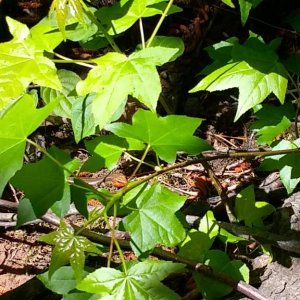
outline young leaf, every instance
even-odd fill
[[[206,264],[211,267],[214,271],[218,271],[226,274],[231,278],[238,280],[243,280],[249,283],[249,269],[245,264],[240,261],[230,261],[230,260],[226,253],[218,250],[209,250],[206,256]],[[225,284],[205,276],[199,273],[193,272],[193,278],[195,279],[197,287],[203,295],[205,299],[220,299],[224,296],[228,294],[232,291],[231,287]]]
[[[182,207],[186,198],[178,195],[172,192],[158,184],[156,184],[141,193],[136,201],[137,209],[124,218],[123,223],[125,228],[131,235],[132,244],[134,245],[136,252],[145,252],[154,248],[156,244],[159,244],[172,247],[176,245],[184,239],[185,235],[185,230],[174,214]]]
[[[57,76],[54,63],[43,55],[44,50],[43,43],[40,43],[30,35],[30,32],[26,25],[7,17],[7,21],[10,31],[14,38],[8,42],[0,43],[0,80],[2,83],[0,90],[0,110],[6,106],[11,99],[21,95],[26,89],[31,82],[59,90],[61,89],[61,84]],[[40,40],[46,39],[48,35],[43,35]]]
[[[41,88],[41,96],[43,100],[46,104],[50,103],[54,99],[59,98],[59,104],[53,111],[56,115],[67,118],[71,118],[71,112],[72,106],[76,99],[76,97],[70,95],[72,91],[74,91],[77,83],[80,81],[80,77],[75,73],[71,71],[60,69],[57,73],[59,79],[62,85],[62,90],[60,91],[53,89],[47,87]]]
[[[300,181],[300,154],[297,153],[295,154],[278,155],[270,157],[266,157],[259,168],[259,170],[279,170],[280,178],[288,193],[292,193]],[[300,138],[292,142],[283,140],[271,150],[294,149],[300,146]]]
[[[77,284],[77,289],[91,293],[95,293],[104,299],[149,300],[161,299],[162,300],[173,299],[175,300],[180,299],[179,295],[160,283],[160,281],[167,277],[170,273],[183,271],[184,265],[182,264],[156,260],[146,260],[133,265],[126,273],[113,269],[103,267],[90,274]]]
[[[49,268],[49,279],[53,275],[55,271],[69,262],[70,262],[76,278],[79,279],[85,274],[83,270],[85,258],[84,252],[100,253],[95,245],[86,238],[82,236],[75,235],[73,227],[68,226],[63,222],[61,222],[60,227],[57,231],[41,236],[39,240],[55,246],[52,252],[51,261]]]
[[[264,0],[239,0],[240,9],[241,17],[241,21],[244,26],[248,18],[250,10],[253,8],[254,8]]]
[[[35,109],[35,100],[29,95],[25,95],[10,107],[7,110],[0,118],[0,196],[2,193],[4,188],[8,181],[15,173],[18,170],[22,167],[24,150],[25,150],[26,139],[28,135],[32,133],[51,112],[57,104],[57,100],[41,109]]]
[[[144,144],[139,141],[130,139],[124,139],[114,135],[108,135],[104,136],[101,136],[89,141],[85,141],[85,145],[87,149],[92,156],[88,161],[86,161],[81,170],[85,170],[93,172],[102,168],[107,168],[111,170],[115,167],[124,150],[141,150],[144,148]]]
[[[193,118],[184,116],[172,115],[164,117],[157,117],[157,115],[149,111],[139,109],[134,115],[132,121],[132,125],[121,123],[114,123],[106,126],[106,128],[122,138],[132,138],[143,142],[149,145],[157,154],[160,158],[170,163],[175,162],[177,151],[184,151],[190,154],[196,155],[203,151],[210,149],[210,146],[203,140],[197,137],[193,136],[193,133],[200,124],[202,120],[198,118]]]
[[[256,135],[258,136],[257,141],[258,144],[266,144],[270,145],[273,141],[275,137],[282,133],[288,128],[290,127],[291,123],[290,119],[292,119],[295,113],[294,110],[293,105],[290,103],[278,107],[268,104],[262,105],[262,108],[256,113],[256,117],[259,119],[251,125],[251,129],[253,129],[257,132]]]
[[[49,158],[46,155],[43,159],[36,163],[24,165],[22,169],[16,173],[11,182],[17,187],[25,192],[26,197],[31,201],[21,201],[18,211],[26,210],[32,213],[27,217],[31,219],[18,220],[18,226],[23,222],[30,221],[34,215],[34,220],[40,217],[51,207],[58,201],[59,201],[55,207],[54,212],[61,217],[68,211],[70,202],[70,190],[66,178],[71,174],[66,174],[66,172]],[[66,153],[52,147],[48,152],[65,166],[69,168],[71,172],[78,168],[79,161],[73,162],[71,160]]]
[[[239,119],[241,115],[264,100],[273,92],[282,104],[284,101],[287,85],[287,72],[283,65],[279,62],[278,57],[271,45],[264,44],[258,37],[250,37],[244,45],[234,44],[231,48],[231,52],[232,60],[225,65],[214,71],[198,83],[190,92],[195,92],[201,90],[205,90],[212,91],[229,89],[235,87],[239,88],[238,110],[235,117],[235,121]],[[221,48],[215,51],[221,51]]]
[[[221,0],[221,1],[232,8],[234,8],[235,7],[232,1],[233,0]]]
[[[129,28],[141,18],[150,17],[158,14],[162,14],[167,4],[165,0],[141,0],[137,1],[131,0],[122,0],[112,6],[99,9],[96,14],[99,20],[103,23],[109,25],[108,33],[111,35],[119,34],[123,32]],[[176,13],[182,10],[178,7],[173,4],[171,8],[168,13],[169,14]]]
[[[161,65],[173,59],[176,55],[182,51],[180,44],[178,44],[180,48],[173,48],[174,43],[169,42],[169,45],[164,47],[158,46],[160,55],[151,47],[132,53],[128,58],[123,54],[112,52],[94,60],[99,65],[89,72],[86,79],[78,83],[77,88],[78,95],[84,95],[93,92],[97,93],[92,105],[95,121],[101,129],[107,124],[119,118],[123,111],[129,94],[143,103],[153,111],[155,111],[158,98],[161,91],[161,86],[159,76],[155,65]]]
[[[236,216],[239,221],[244,221],[246,226],[251,227],[264,227],[263,219],[275,211],[275,208],[270,204],[265,202],[259,201],[255,201],[255,196],[254,189],[253,185],[251,185],[241,191],[236,197],[235,204],[235,212]]]
[[[65,27],[68,19],[71,17],[69,16],[74,16],[80,23],[84,24],[84,10],[82,6],[81,0],[53,0],[50,9],[49,14],[53,13],[54,11],[56,14],[56,18],[59,29],[64,37],[66,37]]]

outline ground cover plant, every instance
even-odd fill
[[[40,241],[53,245],[51,261],[48,271],[37,276],[45,286],[65,299],[179,299],[189,296],[169,283],[171,275],[193,278],[194,290],[206,299],[220,299],[234,290],[253,299],[265,299],[249,282],[249,267],[245,261],[233,258],[230,249],[247,248],[250,243],[248,237],[256,241],[257,250],[272,255],[272,246],[299,253],[296,248],[290,249],[287,242],[291,238],[270,232],[270,220],[278,213],[274,204],[256,198],[254,185],[249,182],[238,189],[233,197],[229,197],[230,190],[215,173],[210,163],[222,159],[254,159],[259,172],[278,171],[282,184],[289,195],[296,190],[300,180],[300,143],[298,126],[300,93],[300,55],[297,51],[281,54],[283,40],[278,36],[271,40],[249,29],[243,39],[231,35],[204,48],[211,61],[197,70],[196,83],[188,88],[189,94],[208,94],[220,91],[232,96],[235,106],[233,124],[244,118],[251,119],[254,149],[220,151],[197,133],[207,118],[204,107],[203,119],[179,114],[174,103],[164,95],[161,71],[191,53],[184,40],[174,34],[163,34],[162,25],[174,16],[184,13],[184,5],[163,0],[122,0],[103,8],[92,1],[74,0],[54,0],[46,17],[30,28],[23,23],[10,17],[5,19],[11,36],[0,44],[0,194],[5,195],[8,183],[23,193],[17,208],[17,227],[41,218],[51,209],[58,229],[40,237]],[[160,177],[173,171],[199,164],[203,166],[206,177],[195,180],[193,184],[202,192],[199,197],[205,198],[207,184],[214,188],[217,198],[225,213],[220,215],[213,206],[198,200],[198,210],[189,208],[188,196],[160,181]],[[72,148],[84,148],[88,154],[83,160],[58,143],[45,146],[34,138],[36,131],[49,122],[68,124],[71,129]],[[126,178],[114,178],[113,189],[96,186],[84,176],[105,169],[112,171],[118,167],[120,161],[131,162]],[[262,5],[264,1],[234,1],[222,0],[213,4],[240,14],[240,24],[245,25],[252,10]],[[72,205],[85,218],[79,227],[64,219]],[[299,38],[300,16],[299,12],[286,19],[290,31]],[[83,57],[73,59],[63,52],[70,43],[76,43]],[[101,219],[108,230],[108,235],[95,232],[91,229]],[[106,262],[99,267],[89,265],[85,261],[96,257],[105,257]],[[198,12],[204,19],[210,12],[204,4]],[[135,33],[133,41],[126,40],[129,30]],[[130,260],[124,253],[129,250],[133,256]],[[197,32],[192,32],[192,39],[197,40]],[[91,199],[97,204],[91,209]],[[126,233],[121,239],[120,232]]]

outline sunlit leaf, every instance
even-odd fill
[[[173,272],[178,272],[183,271],[184,264],[182,264],[156,260],[145,260],[134,265],[125,273],[115,269],[103,267],[90,274],[81,281],[77,286],[78,289],[88,292],[98,294],[103,299],[111,300],[116,299],[137,300],[155,300],[159,299],[163,300],[172,299],[176,300],[181,298],[176,293],[159,282]]]
[[[8,109],[0,118],[0,195],[2,194],[4,187],[8,181],[15,173],[18,170],[22,167],[23,161],[23,157],[27,136],[32,133],[51,112],[57,104],[57,100],[41,109],[36,109],[35,99],[29,95],[25,95]]]
[[[142,253],[155,247],[156,243],[167,246],[175,246],[185,238],[185,230],[174,214],[182,207],[186,199],[184,197],[172,192],[158,184],[156,184],[147,189],[142,191],[136,201],[137,209],[124,218],[123,222],[125,228],[131,235],[132,243],[137,250]]]
[[[232,59],[226,64],[214,71],[199,82],[191,91],[192,92],[203,90],[213,91],[230,89],[235,87],[239,88],[238,108],[235,118],[235,122],[243,114],[247,111],[263,101],[273,92],[282,104],[284,102],[287,86],[287,72],[283,65],[279,62],[278,57],[271,45],[264,44],[258,37],[250,37],[243,46],[236,43],[232,46],[230,44],[231,55]],[[214,60],[217,60],[217,53],[222,57],[222,48],[229,45],[224,45],[215,50],[214,55]]]

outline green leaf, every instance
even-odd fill
[[[41,274],[37,275],[38,279],[49,289],[55,293],[61,295],[66,294],[71,291],[75,289],[77,282],[74,271],[73,270],[71,266],[63,266],[55,271],[51,277],[49,275],[49,271],[45,272]],[[83,271],[83,275],[85,276],[89,273]]]
[[[200,138],[193,136],[193,133],[201,123],[202,119],[175,115],[171,115],[164,117],[158,117],[152,112],[140,109],[134,114],[131,125],[123,123],[114,123],[105,127],[120,137],[128,138],[132,138],[143,142],[150,146],[153,151],[155,151],[160,158],[170,163],[175,162],[177,151],[184,151],[193,155],[198,154],[202,151],[210,149],[210,146]]]
[[[219,227],[216,222],[216,220],[212,211],[207,211],[207,213],[202,217],[200,221],[198,230],[208,235],[211,240],[213,241],[216,236],[218,235],[219,231]]]
[[[234,8],[235,7],[232,1],[233,0],[221,0],[221,1],[232,8]]]
[[[51,261],[49,268],[49,279],[54,275],[55,271],[69,262],[74,272],[76,279],[81,279],[84,274],[83,270],[85,257],[84,252],[100,253],[96,246],[85,237],[76,235],[73,228],[67,225],[63,222],[61,222],[60,227],[57,231],[41,236],[38,240],[51,244],[55,246],[52,252]]]
[[[106,168],[110,170],[114,169],[116,165],[124,150],[142,150],[144,147],[143,143],[136,140],[128,139],[126,140],[117,136],[113,135],[108,135],[104,136],[101,136],[89,141],[85,141],[85,145],[92,157],[88,159],[80,170],[94,172],[102,168]]]
[[[264,0],[239,0],[240,9],[241,17],[241,21],[244,26],[248,18],[250,10],[253,8],[255,8],[258,4],[262,2]]]
[[[116,299],[137,300],[154,300],[159,299],[163,300],[176,299],[180,299],[180,297],[168,288],[160,283],[160,281],[167,277],[170,273],[183,271],[184,265],[165,261],[153,260],[146,260],[133,265],[126,273],[110,268],[101,268],[90,274],[77,285],[77,289],[92,293],[97,293],[103,299],[111,300]]]
[[[237,280],[243,280],[249,283],[249,269],[245,264],[240,261],[230,261],[230,260],[226,253],[218,250],[209,250],[206,256],[206,260],[205,264],[209,266],[215,271],[224,273],[230,278]],[[205,299],[220,299],[228,294],[232,291],[231,287],[225,284],[205,276],[199,273],[194,272],[193,277],[196,282],[197,287],[203,295]]]
[[[73,103],[71,111],[71,117],[72,127],[74,132],[75,140],[77,143],[85,137],[89,136],[95,133],[96,127],[94,116],[92,110],[92,104],[95,98],[96,94],[92,93],[85,96],[81,96],[76,98],[76,99]]]
[[[265,158],[260,167],[259,170],[279,170],[281,180],[286,189],[289,194],[292,193],[300,181],[300,154],[297,153],[295,154],[278,155],[274,156]],[[293,142],[283,140],[275,146],[272,150],[295,149],[300,147],[300,139],[298,139]]]
[[[133,53],[128,57],[123,54],[110,52],[103,56],[94,60],[98,65],[89,72],[86,79],[78,83],[77,88],[78,95],[84,95],[93,92],[97,93],[92,105],[92,110],[94,115],[95,121],[101,129],[107,124],[118,119],[124,110],[128,95],[133,96],[143,103],[153,111],[155,111],[159,95],[161,91],[161,86],[159,76],[156,67],[174,59],[182,51],[181,44],[178,40],[168,39],[165,47],[157,46],[159,50],[160,56],[154,47],[147,48]],[[174,44],[178,45],[179,48],[174,48]]]
[[[275,137],[282,133],[290,127],[291,123],[290,119],[292,119],[295,113],[292,103],[289,103],[278,107],[268,104],[262,105],[262,108],[256,113],[256,117],[259,119],[251,125],[251,129],[256,130],[257,140],[257,144],[266,144],[270,145],[273,141]]]
[[[158,14],[162,14],[167,4],[165,0],[141,0],[137,1],[131,0],[122,0],[112,6],[102,8],[97,11],[96,15],[101,22],[105,24],[109,25],[108,33],[111,35],[119,34],[123,32],[129,28],[141,18],[150,17]],[[176,13],[182,10],[178,7],[173,4],[171,8],[168,13],[169,14]]]
[[[174,214],[183,206],[186,198],[178,195],[172,192],[158,184],[156,184],[141,193],[136,201],[137,209],[124,218],[123,223],[125,228],[131,235],[132,243],[137,250],[142,253],[155,247],[155,245],[159,244],[172,247],[176,245],[184,239],[185,235],[185,230]]]
[[[200,90],[206,90],[211,91],[224,90],[236,87],[239,88],[238,109],[235,117],[235,121],[239,119],[241,115],[263,101],[273,92],[282,104],[285,97],[287,85],[287,72],[283,65],[278,61],[278,57],[274,51],[271,44],[267,45],[262,42],[258,37],[250,37],[244,45],[234,44],[231,48],[231,54],[232,60],[218,69],[214,71],[199,82],[190,92],[196,92]],[[219,51],[223,50],[223,46]]]
[[[19,211],[25,209],[31,212],[27,220],[22,218],[18,221],[18,225],[21,225],[21,222],[32,220],[32,216],[36,219],[42,216],[51,207],[56,204],[53,210],[58,216],[62,217],[68,211],[70,203],[70,194],[69,185],[66,181],[67,177],[70,175],[59,166],[51,160],[48,156],[44,156],[43,159],[36,163],[24,165],[22,169],[16,173],[11,182],[20,189],[23,190],[26,196],[30,201],[26,200],[25,202],[21,201],[20,203],[21,207]],[[55,148],[50,148],[48,153],[62,164],[69,168],[71,173],[72,172],[79,167],[80,161],[72,161],[67,154]]]
[[[213,242],[213,238],[212,240],[207,234],[195,230],[191,230],[188,234],[186,238],[182,243],[180,246],[180,249],[178,253],[179,256],[202,263],[208,250],[209,250]]]
[[[53,112],[60,117],[71,118],[71,112],[72,106],[77,97],[70,95],[72,91],[74,91],[77,83],[80,81],[80,77],[75,73],[71,71],[60,69],[57,74],[62,85],[62,90],[60,91],[53,89],[45,87],[41,89],[41,96],[46,105],[55,99],[59,98],[59,105],[56,106]]]
[[[51,112],[57,104],[55,101],[41,109],[35,109],[35,99],[29,95],[24,95],[24,96],[7,109],[7,111],[0,117],[0,195],[1,195],[5,186],[9,180],[15,173],[17,170],[21,169],[23,162],[23,157],[27,136],[31,134]]]
[[[300,76],[300,55],[299,53],[295,53],[288,56],[288,57],[283,63],[288,70],[295,73]]]
[[[241,191],[236,197],[235,202],[235,212],[236,216],[239,221],[244,221],[246,226],[251,227],[264,227],[263,219],[275,211],[275,208],[270,204],[265,202],[259,201],[255,201],[255,196],[254,189],[253,185],[251,185]]]
[[[82,6],[81,0],[53,0],[50,9],[49,14],[51,14],[55,11],[55,15],[59,29],[64,37],[65,39],[66,35],[65,26],[66,26],[68,19],[72,16],[77,19],[80,23],[85,24],[85,21],[84,10]]]
[[[300,13],[299,8],[298,10],[292,13],[287,19],[288,23],[293,27],[293,29],[299,33],[300,33]]]
[[[1,83],[0,94],[0,110],[4,108],[11,99],[20,96],[26,89],[31,82],[44,86],[56,89],[61,89],[61,85],[57,76],[54,63],[49,59],[44,56],[43,40],[47,38],[47,35],[40,35],[38,40],[30,35],[30,32],[26,25],[25,25],[8,17],[6,19],[11,33],[14,38],[8,42],[0,43],[0,79]]]

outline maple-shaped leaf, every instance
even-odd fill
[[[255,226],[256,227],[264,227],[263,219],[275,211],[275,208],[270,204],[266,202],[260,201],[255,201],[255,196],[254,189],[253,185],[251,185],[241,191],[236,197],[235,202],[235,212],[236,216],[239,221],[244,221],[246,226],[251,227]]]
[[[175,161],[177,151],[184,151],[190,154],[198,154],[202,151],[210,149],[210,146],[203,140],[197,137],[193,136],[193,134],[196,129],[201,123],[202,119],[183,116],[171,115],[164,117],[159,117],[150,111],[140,109],[134,114],[131,125],[123,123],[114,123],[106,126],[106,128],[122,138],[132,138],[143,142],[150,146],[153,151],[155,151],[160,158],[170,163]]]
[[[60,167],[47,156],[38,162],[24,165],[22,169],[15,174],[11,181],[15,186],[24,191],[26,197],[25,201],[21,200],[18,209],[18,226],[28,221],[41,217],[49,208],[53,207],[53,211],[61,218],[68,211],[70,203],[70,189],[66,179],[70,174]],[[64,152],[55,148],[48,149],[49,154],[72,172],[76,170],[80,163],[78,160],[73,160]]]
[[[190,92],[194,92],[202,90],[215,91],[228,89],[236,87],[239,88],[238,108],[235,118],[235,122],[247,111],[263,101],[273,92],[282,104],[285,98],[287,83],[287,72],[285,68],[279,61],[278,57],[273,48],[272,42],[268,45],[257,37],[252,36],[242,45],[235,43],[231,44],[229,48],[228,44],[223,45],[231,50],[231,59],[226,63],[200,81]],[[214,60],[223,55],[222,44],[220,47],[215,49],[214,54]]]
[[[132,53],[129,57],[123,54],[111,52],[93,61],[99,65],[89,72],[86,79],[78,83],[77,88],[78,95],[84,95],[93,92],[97,93],[92,104],[92,110],[94,115],[95,121],[101,129],[107,124],[118,119],[123,112],[127,100],[128,94],[136,98],[152,110],[155,111],[161,88],[160,79],[156,67],[174,59],[181,53],[183,48],[181,40],[176,38],[166,38],[169,42],[165,42],[163,46],[161,44]],[[161,50],[157,51],[156,47]]]
[[[35,99],[29,95],[25,95],[8,108],[0,117],[0,195],[2,194],[4,187],[8,181],[15,173],[18,170],[22,167],[24,150],[27,136],[31,134],[51,112],[57,104],[57,100],[41,109],[36,109]]]
[[[92,156],[86,161],[81,169],[83,171],[88,170],[86,171],[94,172],[102,168],[107,168],[111,170],[115,167],[124,150],[142,150],[145,146],[139,141],[130,139],[126,139],[113,135],[108,135],[104,136],[101,136],[89,141],[85,141],[85,145],[87,149]]]
[[[184,265],[182,264],[165,261],[155,260],[145,260],[134,265],[129,268],[126,273],[115,269],[102,267],[85,277],[82,281],[77,284],[77,289],[100,295],[101,299],[114,300],[112,299],[141,300],[167,300],[172,299],[176,300],[181,298],[177,294],[159,282],[170,274],[176,272],[182,272],[184,269]]]
[[[85,256],[84,252],[99,253],[100,252],[96,246],[85,237],[76,235],[73,228],[67,225],[62,221],[58,230],[42,236],[39,239],[39,240],[55,246],[52,252],[51,258],[51,262],[49,268],[49,276],[51,277],[56,270],[70,262],[75,274],[76,278],[82,278]]]
[[[275,170],[279,170],[280,178],[288,193],[291,194],[296,187],[300,181],[300,154],[296,153],[281,155],[275,155],[270,157],[266,157],[260,166],[258,170],[266,171]],[[300,147],[300,138],[292,142],[283,140],[274,147],[273,146],[272,150],[295,149]]]
[[[167,246],[175,246],[185,238],[185,231],[182,225],[174,214],[183,206],[186,198],[172,192],[158,184],[156,184],[147,189],[139,192],[139,196],[135,203],[137,207],[134,211],[124,218],[123,223],[126,230],[130,233],[132,242],[137,253],[142,253],[155,247],[156,243]]]
[[[1,83],[0,92],[0,110],[7,105],[7,104],[11,99],[21,95],[26,89],[31,82],[44,86],[56,89],[61,89],[61,84],[56,73],[56,69],[54,64],[51,60],[44,56],[44,44],[32,36],[27,26],[17,21],[7,17],[7,21],[11,34],[13,35],[13,39],[7,42],[0,43],[0,79]],[[45,35],[39,35],[41,41],[43,39],[52,38],[52,36]],[[51,45],[54,46],[62,40],[57,40],[57,37],[53,37],[55,42]]]
[[[141,18],[150,17],[163,13],[165,9],[167,4],[167,0],[141,0],[137,1],[131,0],[122,0],[109,7],[104,7],[100,9],[96,12],[96,15],[101,22],[102,23],[108,26],[107,30],[110,35],[120,34],[129,28]],[[170,14],[182,11],[183,10],[173,4],[167,13]]]

